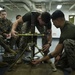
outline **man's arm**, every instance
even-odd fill
[[[16,35],[17,32],[15,31],[16,27],[20,24],[17,23],[21,23],[19,22],[23,23],[22,17],[21,17],[15,21],[12,26],[11,33],[13,36],[17,36]]]
[[[61,52],[63,49],[63,44],[58,44],[53,52],[52,52],[47,56],[46,57],[41,59],[41,61],[47,60],[52,57],[49,56],[51,55],[53,57],[57,56],[60,52],[61,54]]]
[[[22,22],[23,23],[22,17],[20,17],[20,18],[16,20],[12,26],[12,30],[15,30],[16,28],[19,24],[18,23]]]
[[[51,46],[52,38],[52,30],[50,29],[48,29],[47,32],[46,36],[47,34],[47,42],[43,47],[44,52],[50,49],[48,48]]]
[[[61,53],[63,49],[63,44],[60,44],[58,43],[55,49],[51,54],[54,58],[56,56],[60,54],[58,53]]]
[[[52,30],[50,29],[47,30],[48,33],[47,38],[49,46],[50,44],[51,46],[52,38]]]
[[[38,60],[33,60],[32,63],[35,64],[36,64],[43,61],[48,60],[53,57],[57,56],[63,49],[63,44],[58,44],[53,52],[52,52],[48,55]]]

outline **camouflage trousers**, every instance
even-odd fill
[[[31,37],[27,36],[25,37],[23,36],[20,41],[20,44],[19,49],[21,50],[25,49],[25,48],[28,44],[29,43],[33,42],[32,41]]]
[[[75,69],[75,40],[69,39],[68,39],[63,42],[64,46],[64,51],[62,55],[60,61],[59,59],[59,63],[62,63],[60,64],[64,67],[62,68],[71,67],[73,69]]]
[[[6,43],[3,38],[4,37],[0,37],[0,44],[5,50],[6,51],[10,51],[10,48]]]
[[[64,49],[66,54],[68,65],[73,68],[75,68],[75,40],[68,39],[64,41]]]

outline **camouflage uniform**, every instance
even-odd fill
[[[7,19],[6,20],[2,20],[0,17],[0,35],[2,35],[4,33],[9,33],[11,29],[12,23],[11,21]]]
[[[9,34],[7,33],[9,33],[11,29],[12,23],[11,21],[7,19],[6,20],[2,20],[0,17],[0,35],[2,35],[0,38],[0,45],[7,51],[9,51],[10,47],[7,45],[7,41],[5,41],[6,37],[3,33]]]

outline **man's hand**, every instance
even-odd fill
[[[32,60],[32,64],[35,64],[33,65],[38,64],[41,62],[38,58],[37,60]]]
[[[47,51],[48,50],[49,50],[50,45],[49,44],[45,44],[43,47],[43,52]]]
[[[12,29],[11,34],[14,38],[15,37],[17,36],[18,32],[17,33],[14,29],[13,31]]]
[[[11,38],[11,33],[10,33],[6,35],[6,38],[9,39]]]
[[[60,58],[60,55],[57,55],[59,56],[55,56],[57,57],[55,58],[57,62]]]
[[[3,33],[3,35],[5,38],[10,39],[11,37],[11,33],[7,34],[8,33]]]

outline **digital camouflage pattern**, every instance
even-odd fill
[[[11,29],[12,25],[12,22],[11,21],[7,19],[3,20],[0,18],[0,34],[3,33],[9,33]]]
[[[6,37],[6,35],[5,37],[3,33],[7,33],[7,35],[10,31],[12,26],[12,22],[11,21],[7,19],[3,20],[0,18],[0,35],[1,35],[4,37],[0,37],[0,44],[5,50],[5,52],[9,52],[13,53],[13,51],[11,51],[11,49],[9,45],[11,44],[7,45],[7,41],[5,41]],[[11,43],[11,38],[10,41]]]
[[[65,39],[63,43],[64,47],[64,52],[63,52],[61,57],[57,64],[56,65],[57,69],[58,68],[64,69],[70,67],[75,70],[75,40],[70,39],[66,39],[66,41]],[[59,67],[59,65],[60,65],[60,66]]]

